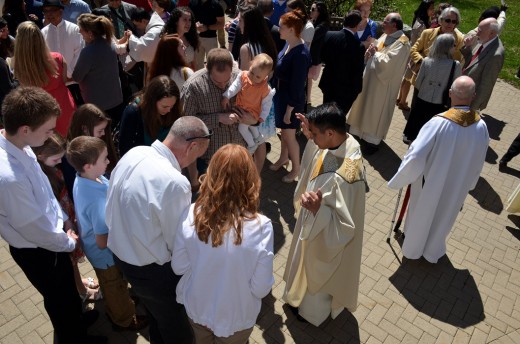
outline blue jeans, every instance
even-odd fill
[[[168,343],[183,344],[189,344],[193,343],[193,333],[184,306],[176,302],[176,287],[181,276],[175,275],[171,267],[171,263],[168,262],[163,265],[153,264],[142,266],[135,266],[122,261],[114,255],[115,262],[121,269],[125,277],[130,283],[134,292],[135,292],[147,310],[150,324],[149,332],[150,336],[150,343],[155,344],[164,344]]]

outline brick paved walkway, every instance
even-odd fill
[[[295,221],[293,216],[292,195],[295,184],[289,185],[280,181],[285,171],[272,172],[266,168],[263,173],[262,211],[273,220],[275,232],[275,284],[271,295],[265,298],[264,305],[252,335],[251,343],[514,343],[520,343],[520,228],[520,216],[509,215],[503,210],[510,192],[518,185],[520,174],[520,158],[513,160],[505,173],[498,172],[497,162],[520,131],[520,91],[499,80],[488,108],[485,112],[491,140],[484,168],[476,189],[467,198],[448,241],[447,255],[435,266],[423,260],[403,262],[398,243],[393,238],[390,246],[385,241],[396,202],[397,192],[387,188],[386,183],[396,171],[407,147],[400,141],[405,122],[403,113],[396,109],[389,135],[380,151],[365,159],[371,191],[367,195],[367,201],[359,305],[353,314],[345,311],[334,321],[328,320],[318,328],[299,322],[281,302],[284,284],[282,278]],[[11,258],[6,243],[0,240],[0,343],[52,343],[52,327],[43,308],[42,299]],[[103,315],[89,332],[109,336],[111,343],[146,343],[145,335],[114,333]],[[275,161],[279,153],[279,141],[272,138],[273,148],[267,159]],[[94,276],[91,266],[85,262],[80,268],[85,275]],[[321,104],[321,93],[314,86],[313,104]],[[104,315],[102,302],[88,306],[98,308]]]

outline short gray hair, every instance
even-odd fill
[[[455,14],[460,25],[461,19],[460,13],[458,9],[452,6],[451,7],[445,8],[441,13],[439,16],[439,20],[444,20],[450,14]]]
[[[434,42],[429,52],[428,57],[434,59],[438,59],[447,58],[451,59],[452,57],[451,51],[455,44],[455,39],[452,34],[446,33],[447,34],[442,34],[437,37]]]
[[[176,120],[169,131],[169,135],[171,135],[175,138],[185,139],[189,138],[198,137],[204,136],[209,134],[209,130],[203,121],[196,117],[192,116],[183,116]]]
[[[475,83],[470,77],[466,76],[460,76],[454,81],[450,89],[453,95],[462,100],[468,100],[472,98],[475,93],[476,87]]]
[[[498,34],[499,32],[499,26],[498,21],[494,20],[495,21],[491,21],[489,25],[490,25],[490,30],[493,32]]]

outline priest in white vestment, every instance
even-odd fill
[[[344,114],[334,102],[319,106],[307,115],[307,119],[299,114],[305,134],[309,140],[302,159],[302,169],[294,198],[297,219],[284,276],[286,284],[284,298],[289,305],[298,308],[299,315],[312,324],[318,326],[330,316],[334,318],[346,308],[352,313],[357,306],[364,222],[366,185],[361,151],[358,143],[347,131]]]
[[[396,174],[388,184],[390,188],[399,189],[411,183],[411,194],[404,229],[405,237],[402,248],[403,255],[410,259],[424,258],[431,263],[436,263],[446,252],[446,240],[469,191],[473,189],[476,185],[484,163],[489,141],[487,126],[477,112],[470,110],[470,105],[475,95],[475,84],[472,79],[466,76],[461,76],[455,80],[450,91],[452,108],[445,112],[435,116],[422,128],[406,154]]]
[[[377,150],[377,146],[387,135],[392,119],[395,106],[395,102],[409,55],[411,46],[408,38],[403,32],[403,22],[399,13],[390,13],[384,18],[383,27],[384,34],[368,48],[365,55],[368,59],[365,69],[363,80],[363,89],[355,101],[347,118],[347,122],[350,126],[350,133],[357,136],[371,145],[371,152]]]

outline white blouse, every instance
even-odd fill
[[[188,316],[196,323],[208,327],[217,337],[227,337],[238,331],[253,327],[261,308],[261,299],[267,295],[271,289],[274,282],[273,269],[273,229],[270,219],[262,215],[258,215],[256,219],[243,221],[242,242],[239,246],[234,244],[234,228],[227,231],[224,236],[222,246],[212,247],[210,237],[207,244],[201,241],[196,234],[194,226],[194,207],[192,203],[188,216],[177,233],[172,256],[172,268],[176,274],[183,275],[177,287],[177,301],[185,306]]]

